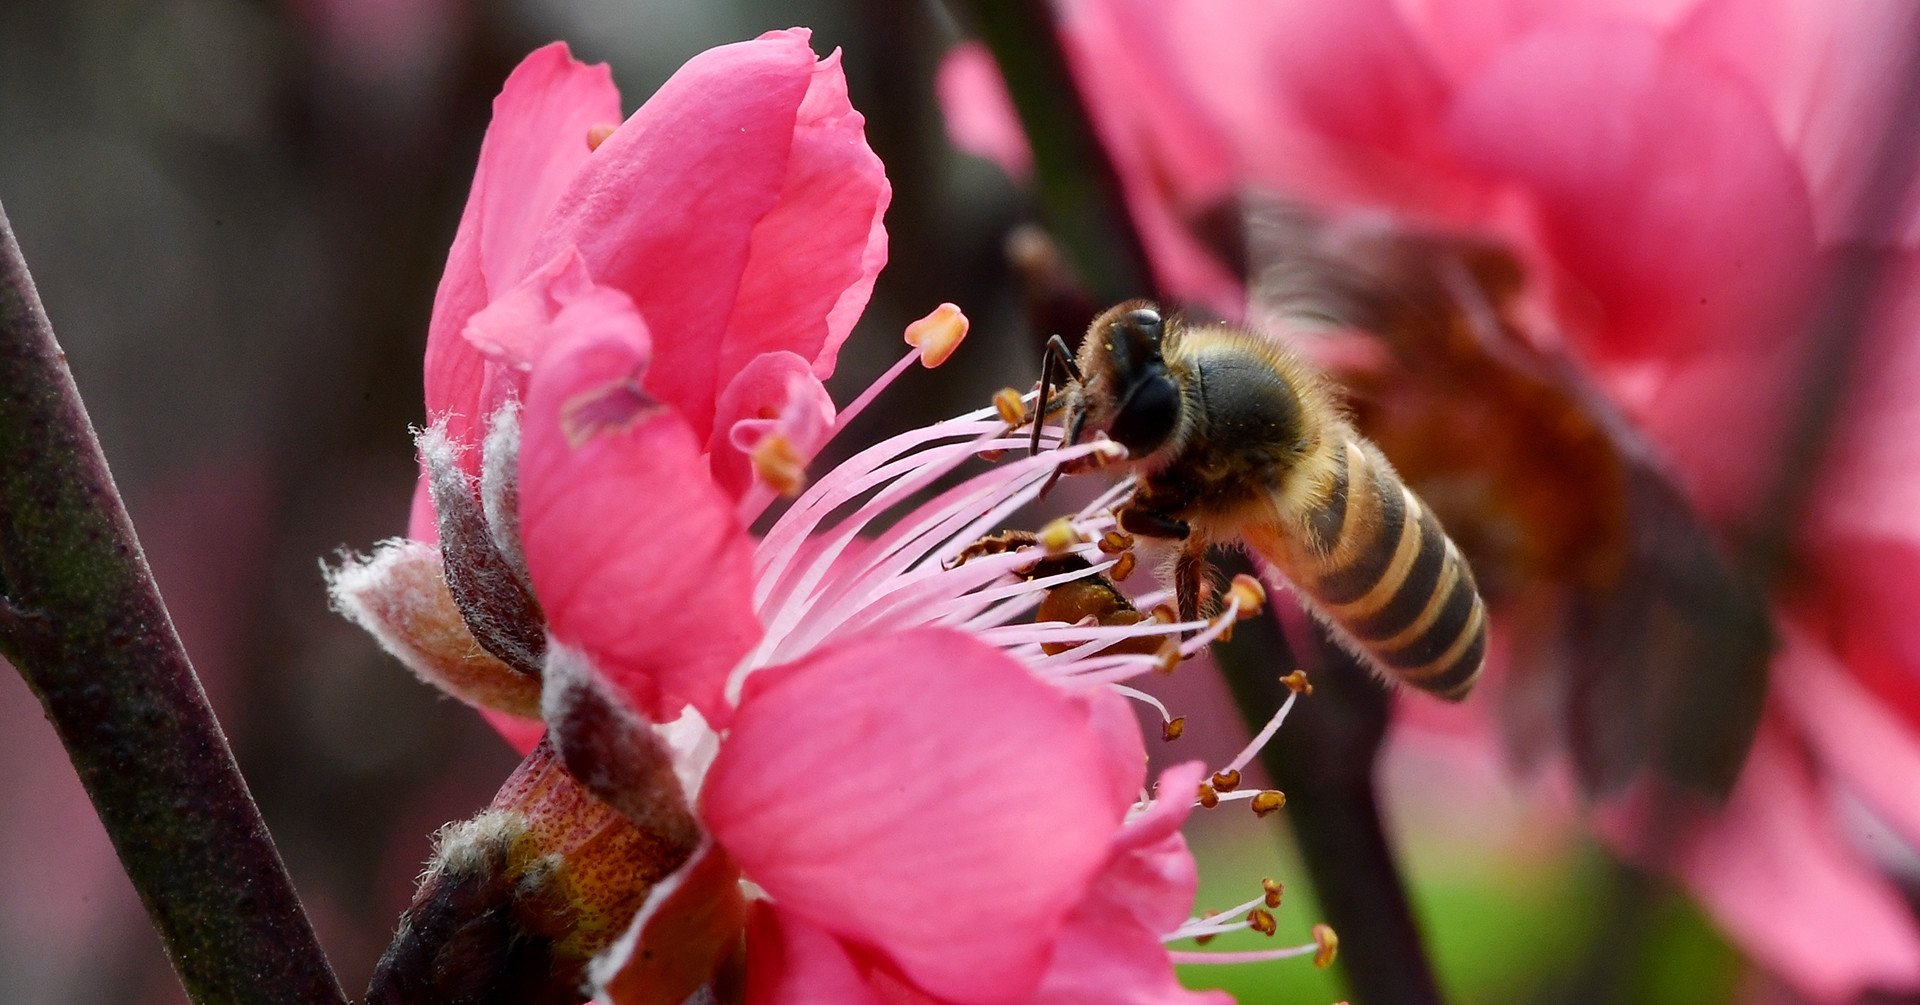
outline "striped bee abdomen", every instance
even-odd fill
[[[1399,479],[1377,449],[1357,438],[1338,444],[1332,452],[1325,485],[1290,537],[1280,527],[1248,536],[1249,542],[1276,565],[1333,625],[1383,671],[1411,685],[1453,701],[1464,697],[1478,676],[1486,651],[1486,614],[1470,569],[1432,514]]]

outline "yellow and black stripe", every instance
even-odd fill
[[[1404,485],[1375,447],[1353,438],[1333,446],[1324,492],[1300,521],[1306,539],[1280,549],[1259,548],[1381,669],[1413,686],[1451,700],[1463,698],[1478,677],[1485,655],[1487,639],[1485,608],[1467,564],[1430,511]]]

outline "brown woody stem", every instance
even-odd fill
[[[0,652],[20,671],[55,727],[188,992],[196,1003],[345,1002],[164,606],[5,213],[0,207],[0,459]]]

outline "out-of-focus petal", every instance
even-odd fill
[[[961,151],[995,162],[1013,180],[1024,184],[1032,169],[1032,154],[1003,79],[992,56],[983,43],[969,41],[954,47],[943,59],[936,76],[936,88],[950,142]]]
[[[1871,693],[1884,710],[1902,720],[1908,730],[1920,736],[1920,621],[1912,613],[1920,607],[1920,543],[1906,537],[1822,532],[1803,550],[1804,557],[1817,574],[1818,587],[1795,605],[1823,646],[1830,650],[1857,683]]]
[[[1909,182],[1900,212],[1861,219],[1855,212],[1873,169],[1873,154],[1887,127],[1902,128],[1911,110],[1895,107],[1898,86],[1920,34],[1920,8],[1904,0],[1853,0],[1842,5],[1815,0],[1707,0],[1681,26],[1677,39],[1706,58],[1728,67],[1762,95],[1790,149],[1795,151],[1812,193],[1821,238],[1825,243],[1862,237],[1911,244],[1920,238],[1920,190]]]
[[[689,702],[717,726],[726,718],[721,693],[727,673],[758,639],[761,630],[751,611],[750,542],[736,522],[731,499],[712,482],[700,444],[679,414],[641,387],[647,354],[636,333],[613,326],[613,318],[596,312],[583,319],[585,340],[562,334],[533,377],[523,418],[520,476],[521,529],[528,568],[554,638],[586,653],[655,722],[671,721]]]
[[[1724,927],[1802,992],[1820,1002],[1847,1002],[1869,987],[1910,988],[1920,984],[1920,928],[1897,892],[1835,834],[1831,809],[1819,799],[1811,775],[1776,722],[1764,723],[1740,780],[1723,812],[1692,836],[1677,861],[1690,886]]]
[[[1649,29],[1609,25],[1567,25],[1541,30],[1511,47],[1463,91],[1449,118],[1448,134],[1464,161],[1525,193],[1534,214],[1535,237],[1571,286],[1560,296],[1563,317],[1589,319],[1588,349],[1609,357],[1659,351],[1676,355],[1709,345],[1727,348],[1773,343],[1796,328],[1781,319],[1794,317],[1814,260],[1812,217],[1804,183],[1759,100],[1737,80],[1681,56]]]
[[[1841,783],[1865,801],[1884,820],[1916,846],[1920,844],[1920,752],[1920,733],[1881,702],[1814,640],[1798,627],[1790,627],[1784,634],[1782,649],[1774,663],[1780,704]]]
[[[511,74],[494,103],[494,116],[483,142],[474,183],[451,249],[430,322],[425,367],[427,414],[430,420],[448,417],[450,437],[457,443],[473,443],[486,416],[474,414],[484,369],[482,358],[460,336],[470,316],[520,280],[529,266],[528,254],[536,228],[590,154],[586,139],[589,126],[620,119],[619,99],[607,67],[574,61],[565,43],[554,43],[532,53]]]
[[[800,456],[810,458],[831,432],[835,414],[833,402],[806,359],[785,350],[758,355],[736,374],[717,400],[714,428],[708,446],[715,481],[738,498],[754,480],[749,452],[760,439],[774,432],[783,435]]]
[[[849,103],[839,50],[814,64],[793,124],[793,139],[777,204],[754,228],[749,254],[721,354],[722,374],[733,373],[761,353],[785,349],[811,361],[817,377],[831,376],[839,349],[866,305],[876,277],[886,260],[886,236],[881,220],[892,193],[881,163],[865,141],[864,119]],[[792,41],[807,51],[805,32],[764,35],[763,41]]]
[[[861,118],[845,104],[837,63],[816,64],[805,30],[794,29],[696,55],[604,143],[562,199],[535,249],[538,260],[567,244],[578,245],[597,281],[627,291],[654,329],[658,362],[648,373],[647,390],[680,409],[703,441],[710,433],[716,398],[737,368],[758,351],[789,347],[824,372],[865,298],[885,252],[875,229],[888,191],[879,164],[861,139]],[[770,334],[746,329],[747,322],[774,324]]]
[[[1093,733],[1086,704],[1040,681],[1007,656],[958,631],[921,629],[859,639],[749,677],[728,737],[710,771],[702,795],[702,818],[751,878],[789,913],[883,957],[909,980],[939,998],[973,1002],[1019,1001],[1030,993],[1045,966],[1051,939],[1104,859],[1119,816],[1103,783],[1109,750]]]

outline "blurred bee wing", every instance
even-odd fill
[[[1718,797],[1730,788],[1757,726],[1770,644],[1764,594],[1742,579],[1643,437],[1563,353],[1528,343],[1502,314],[1525,281],[1519,265],[1502,247],[1467,236],[1413,231],[1386,215],[1359,213],[1332,219],[1296,205],[1266,199],[1246,208],[1242,236],[1252,264],[1252,313],[1286,321],[1294,332],[1315,326],[1370,333],[1396,358],[1405,377],[1457,395],[1480,392],[1447,383],[1457,373],[1505,372],[1554,389],[1552,398],[1580,411],[1599,429],[1620,475],[1625,534],[1615,572],[1599,585],[1568,576],[1545,630],[1514,640],[1514,667],[1505,711],[1509,736],[1523,759],[1555,744],[1566,747],[1587,792],[1615,793],[1650,768],[1695,791]]]

